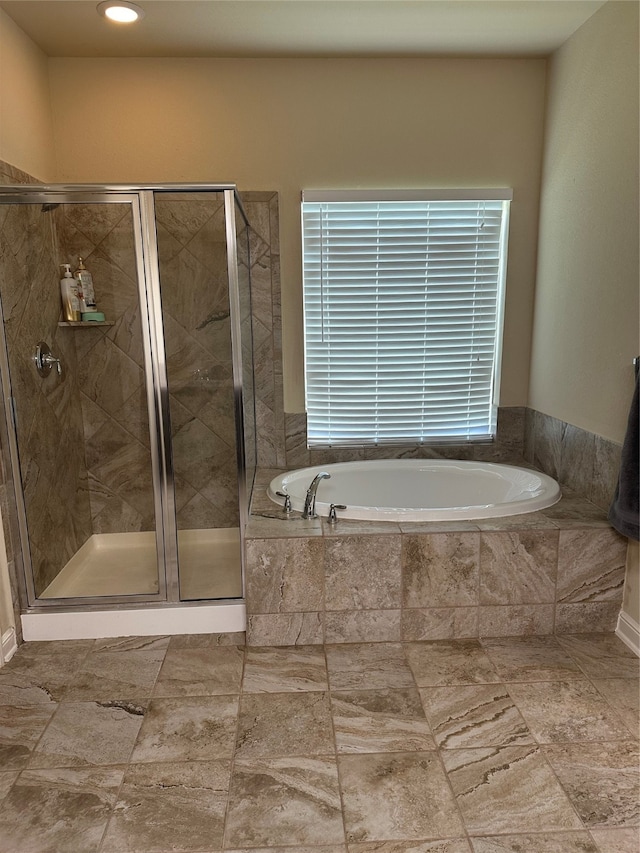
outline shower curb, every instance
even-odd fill
[[[239,602],[170,607],[146,607],[142,609],[112,609],[71,612],[29,613],[21,615],[22,627],[25,641],[88,639],[128,636],[145,636],[244,632],[246,625],[246,612],[244,602]]]

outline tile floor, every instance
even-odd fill
[[[244,648],[236,635],[33,643],[23,646],[0,674],[0,853],[221,853],[540,853],[638,853],[640,817],[638,778],[638,660],[613,634],[456,641]]]

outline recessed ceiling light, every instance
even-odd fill
[[[105,0],[105,2],[100,2],[97,7],[99,13],[113,21],[120,23],[131,23],[144,17],[145,13],[143,9],[137,5],[127,0]]]

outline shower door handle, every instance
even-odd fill
[[[60,360],[53,355],[47,343],[41,340],[36,346],[35,353],[33,358],[39,375],[44,378],[49,374],[55,365],[59,376],[62,376],[62,366]]]

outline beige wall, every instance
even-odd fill
[[[0,159],[46,182],[55,180],[55,165],[52,116],[50,98],[47,58],[4,12],[0,9]]]
[[[640,353],[638,307],[638,4],[633,2],[610,2],[594,15],[553,57],[550,63],[541,207],[540,234],[529,405],[545,413],[615,441],[623,439],[633,388],[632,358]]]
[[[304,407],[299,197],[302,188],[510,186],[514,188],[501,405],[526,405],[527,396],[544,102],[545,64],[543,60],[300,60],[54,59],[50,61],[59,181],[233,181],[246,190],[278,190],[281,202],[282,276],[286,411],[301,411]]]

